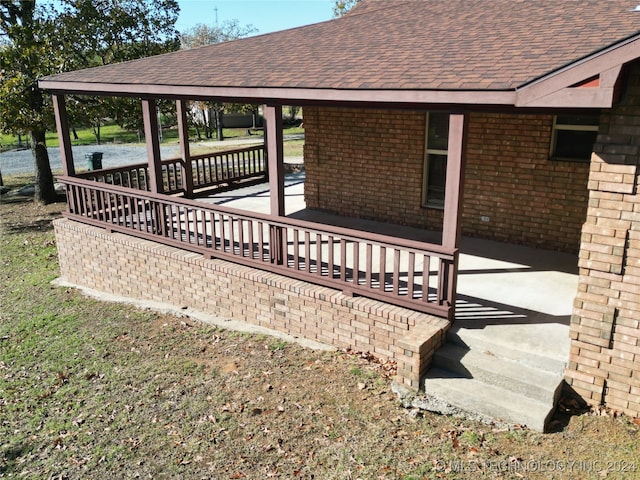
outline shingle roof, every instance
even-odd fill
[[[363,90],[512,90],[628,38],[640,34],[640,13],[631,12],[640,0],[401,0],[395,1],[365,0],[344,17],[304,27],[117,64],[46,77],[44,87],[50,81],[142,85]]]

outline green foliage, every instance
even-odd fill
[[[279,351],[284,350],[287,346],[287,342],[283,340],[281,340],[270,344],[268,348],[272,351]]]
[[[100,66],[174,51],[179,48],[178,34],[174,27],[179,11],[176,0],[165,0],[161,2],[150,0],[112,0],[101,2],[90,0],[66,0],[58,18],[61,27],[63,43],[67,49],[69,45],[76,45],[74,55],[69,58],[69,69],[78,69]],[[142,130],[142,119],[140,102],[134,99],[121,98],[75,96],[68,99],[68,113],[72,124],[92,127],[98,143],[100,143],[100,127],[110,119],[116,120],[121,127],[130,130]]]
[[[334,7],[333,12],[334,10],[334,17],[339,17],[347,13],[361,0],[335,0]]]
[[[41,77],[66,71],[134,59],[178,49],[179,41],[174,27],[179,11],[177,0],[64,0],[45,6],[38,5],[36,1],[2,0],[0,6],[0,130],[13,134],[30,132],[36,160],[36,200],[49,201],[54,193],[48,157],[44,148],[45,131],[53,126],[53,116],[49,98],[38,87],[37,81]],[[92,126],[99,142],[100,125],[108,118],[113,118],[115,109],[124,107],[109,98],[79,98],[69,101],[69,115],[72,123]],[[129,108],[138,108],[130,104]]]
[[[47,100],[37,86],[37,78],[55,71],[56,62],[56,51],[50,47],[55,32],[51,11],[37,6],[35,2],[0,2],[0,34],[5,42],[0,51],[0,129],[6,132],[23,133],[37,129],[43,130],[52,123],[52,112],[46,108]]]

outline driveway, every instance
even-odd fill
[[[87,163],[84,156],[88,153],[95,152],[103,152],[103,168],[115,167],[130,164],[146,162],[147,155],[145,145],[130,145],[106,144],[104,145],[96,145],[76,146],[72,147],[76,169],[83,170],[87,168]],[[0,170],[3,175],[35,173],[34,162],[31,150],[17,150],[0,153]],[[49,147],[48,150],[51,168],[55,171],[62,169],[59,147]],[[162,145],[161,150],[162,159],[179,156],[179,145]]]
[[[131,164],[147,162],[146,146],[142,144],[104,144],[100,145],[72,146],[75,168],[84,171],[87,167],[86,154],[93,152],[103,152],[103,168],[116,167]],[[35,173],[31,150],[16,150],[0,153],[0,171],[3,175]],[[222,142],[214,141],[207,141],[192,144],[192,147],[199,146],[225,146],[234,147],[262,143],[262,137],[258,136],[254,138],[228,139]],[[51,147],[47,149],[49,155],[51,168],[55,171],[62,169],[59,147]],[[161,146],[161,158],[166,159],[179,157],[179,144],[174,144]],[[291,140],[304,139],[304,134],[284,135],[284,140]],[[296,163],[301,163],[301,159],[296,159]]]

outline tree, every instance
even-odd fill
[[[0,33],[3,38],[3,45],[0,51],[0,128],[6,132],[16,133],[29,132],[34,160],[36,176],[35,183],[36,189],[35,198],[39,201],[46,203],[56,200],[56,195],[53,185],[53,178],[45,145],[45,134],[47,126],[52,123],[52,111],[46,107],[46,100],[42,91],[37,88],[37,78],[55,71],[54,55],[50,55],[47,48],[48,40],[52,34],[52,26],[44,11],[37,11],[35,1],[18,1],[0,2]]]
[[[345,14],[355,6],[360,0],[335,0],[333,12],[334,12],[334,17],[339,17]]]
[[[0,129],[9,133],[30,132],[36,175],[36,200],[45,203],[56,199],[45,141],[45,131],[53,125],[53,115],[49,98],[37,87],[37,79],[50,74],[133,59],[174,50],[180,46],[174,26],[179,12],[177,0],[61,0],[45,7],[36,5],[36,0],[0,0]],[[89,97],[78,97],[70,101],[69,115],[72,122],[87,121],[98,133],[101,119],[113,116],[116,103],[110,99],[98,101]]]
[[[226,20],[219,26],[212,26],[200,23],[189,29],[179,34],[181,49],[188,49],[206,45],[215,44],[246,37],[252,34],[257,33],[257,29],[251,25],[240,26],[238,19]]]

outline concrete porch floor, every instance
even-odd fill
[[[537,352],[566,363],[569,356],[569,323],[578,284],[577,257],[573,255],[492,241],[472,238],[463,238],[461,245],[456,312],[456,318],[450,333],[456,334],[462,330],[472,335],[476,333],[493,339],[496,343],[515,346],[524,352]],[[416,240],[439,243],[439,232],[429,231],[354,218],[343,217],[306,209],[304,198],[305,171],[287,175],[285,179],[285,213],[289,217],[384,234],[390,234]],[[200,201],[261,213],[269,213],[269,185],[264,183],[208,196]]]

